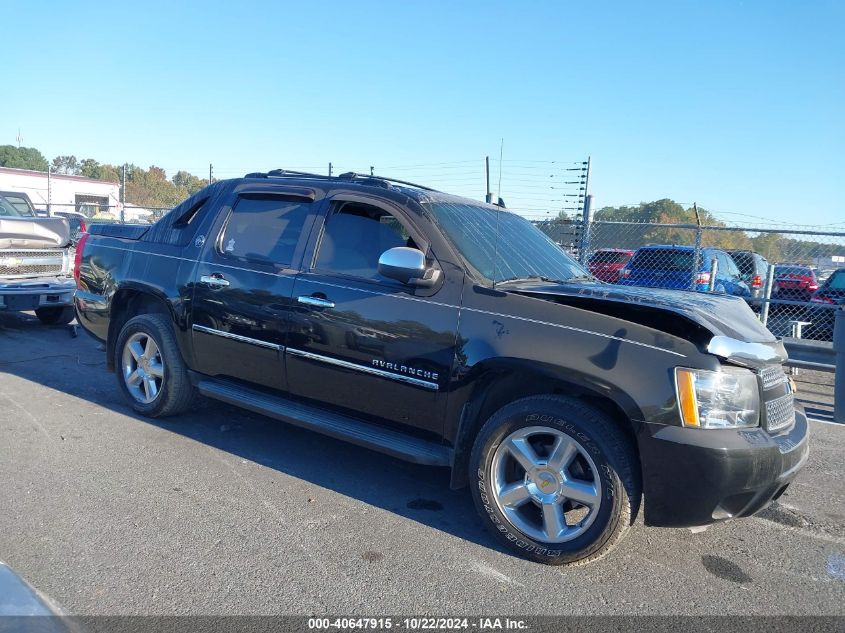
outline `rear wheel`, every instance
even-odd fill
[[[508,405],[492,416],[482,429],[474,445],[471,461],[474,501],[479,512],[498,539],[519,555],[539,562],[555,565],[590,562],[606,554],[624,535],[636,516],[640,497],[639,468],[631,443],[614,421],[601,412],[576,399],[552,396],[539,396],[524,399]]]
[[[75,317],[73,306],[52,306],[39,308],[35,309],[35,314],[42,324],[49,325],[66,325],[72,322]]]
[[[115,347],[115,366],[119,385],[133,409],[149,417],[165,417],[183,412],[190,407],[195,393],[168,319],[160,314],[148,314],[134,317],[123,326]]]

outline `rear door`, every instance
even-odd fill
[[[191,322],[195,368],[207,375],[233,378],[286,391],[283,353],[291,305],[291,294],[305,243],[320,204],[314,191],[297,189],[256,187],[240,190],[223,210],[205,246],[196,270],[191,311]]]

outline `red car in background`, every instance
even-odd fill
[[[625,266],[634,254],[634,251],[621,249],[599,249],[592,254],[588,261],[588,268],[591,274],[601,281],[609,283],[617,283],[619,279],[621,271]]]
[[[819,287],[818,281],[814,271],[809,266],[797,264],[776,264],[774,274],[774,282],[771,296],[776,299],[807,302]]]

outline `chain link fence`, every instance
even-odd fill
[[[597,278],[607,283],[728,294],[743,298],[775,336],[831,341],[836,306],[845,301],[845,233],[805,227],[737,226],[604,220],[595,220],[585,223],[579,218],[543,218],[534,223],[565,250],[584,263]],[[97,223],[154,223],[171,208],[77,201],[73,204],[50,204],[49,213],[67,218],[75,238],[82,227]],[[46,205],[36,205],[38,214],[48,214]]]
[[[586,224],[579,219],[536,220],[536,225],[563,248],[579,259],[599,280],[614,284],[727,294],[742,297],[775,336],[832,341],[835,307],[845,301],[845,232],[793,227],[733,226],[615,221],[592,221]]]
[[[81,233],[93,224],[104,223],[152,224],[168,212],[171,208],[157,207],[141,207],[129,204],[119,205],[110,205],[85,202],[62,204],[53,203],[49,205],[36,206],[35,210],[38,215],[49,215],[65,218],[68,222],[73,243],[75,244]]]

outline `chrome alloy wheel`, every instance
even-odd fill
[[[164,363],[159,349],[154,339],[149,335],[143,332],[136,332],[125,343],[122,355],[122,371],[125,384],[129,392],[136,401],[145,404],[152,403],[158,396],[162,388],[164,377]]]
[[[497,448],[492,460],[492,494],[499,509],[517,529],[532,539],[548,543],[560,543],[572,540],[585,532],[594,521],[602,500],[602,486],[597,467],[582,445],[572,437],[554,428],[534,426],[519,429],[507,437]]]

